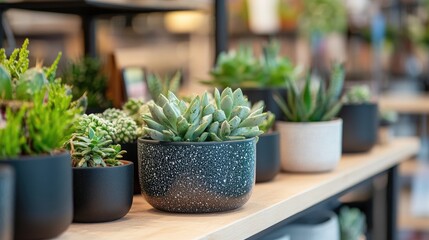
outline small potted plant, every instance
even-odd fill
[[[350,208],[346,206],[340,209],[339,218],[339,223],[341,236],[341,240],[366,240],[365,234],[366,228],[366,218],[365,214],[356,208]]]
[[[379,114],[380,116],[380,123],[378,133],[378,142],[381,144],[388,144],[391,140],[393,134],[392,131],[391,126],[395,123],[396,123],[398,119],[398,115],[397,112],[391,110],[387,110],[381,109]]]
[[[250,102],[254,104],[259,101],[263,101],[266,106],[266,110],[271,112],[275,115],[277,120],[282,118],[282,112],[274,100],[273,96],[277,94],[285,98],[286,96],[286,86],[288,82],[295,78],[296,70],[289,59],[279,56],[280,48],[278,43],[273,41],[263,47],[263,57],[259,59],[255,57],[251,47],[242,46],[236,51],[231,51],[227,53],[221,53],[215,66],[210,72],[212,79],[203,83],[222,88],[230,87],[234,89],[241,88],[243,92],[248,98]]]
[[[369,87],[365,85],[358,85],[353,87],[348,91],[347,91],[343,100],[343,105],[339,114],[339,116],[343,121],[342,150],[345,153],[357,153],[369,151],[377,142],[378,117],[378,104],[372,100]]]
[[[167,95],[169,91],[175,94],[177,94],[178,91],[180,87],[180,83],[181,79],[182,76],[180,71],[177,71],[172,77],[168,76],[161,77],[160,75],[156,74],[150,74],[147,78],[147,86],[150,94],[153,100],[157,100],[160,94]]]
[[[133,163],[128,161],[119,160],[124,152],[119,144],[113,146],[112,141],[116,137],[117,133],[113,125],[109,122],[95,115],[91,114],[82,116],[78,124],[77,129],[72,135],[66,146],[70,150],[72,158],[73,174],[73,194],[74,210],[73,221],[90,223],[112,221],[121,218],[126,215],[131,207],[133,198]]]
[[[99,113],[112,106],[111,100],[107,98],[108,79],[106,75],[103,71],[103,64],[99,59],[90,57],[84,57],[68,64],[66,68],[62,74],[62,78],[65,83],[73,86],[72,93],[74,98],[78,98],[86,92],[88,104],[86,112],[89,113]]]
[[[299,82],[291,82],[288,86],[288,95],[287,102],[279,96],[275,96],[277,102],[286,116],[286,121],[277,121],[276,128],[280,133],[281,155],[281,162],[283,171],[304,172],[320,172],[332,170],[336,167],[341,157],[341,147],[342,119],[335,118],[342,105],[340,100],[344,79],[344,70],[343,66],[339,64],[335,64],[332,69],[331,75],[329,81],[329,87],[326,88],[323,81],[320,82],[316,94],[312,90],[311,78],[309,73],[302,88],[297,87]]]
[[[161,94],[156,104],[149,105],[150,115],[144,115],[146,138],[140,138],[138,144],[140,181],[143,195],[148,202],[156,209],[171,212],[197,213],[225,211],[235,209],[246,203],[250,196],[255,182],[256,137],[262,133],[258,126],[268,117],[262,108],[251,110],[247,100],[239,88],[233,92],[231,88],[227,88],[221,93],[215,88],[214,99],[210,100],[209,94],[194,97],[190,103],[180,100],[171,91],[167,97]]]
[[[280,169],[280,135],[277,131],[273,131],[273,126],[275,122],[275,116],[271,112],[267,112],[267,119],[258,127],[264,133],[259,136],[256,148],[256,183],[267,182],[272,180],[278,173]],[[258,109],[264,106],[263,102],[259,102],[252,106],[252,110]]]
[[[26,39],[21,48],[15,50],[8,59],[3,48],[0,52],[0,163],[12,167],[15,173],[15,181],[14,196],[15,200],[14,217],[14,239],[43,239],[56,237],[66,230],[72,221],[72,171],[70,163],[70,154],[62,148],[63,143],[72,132],[74,124],[83,110],[80,105],[84,100],[72,103],[71,88],[62,84],[55,74],[61,53],[50,67],[44,67],[39,63],[34,67],[29,69],[29,52],[27,48],[29,42]]]

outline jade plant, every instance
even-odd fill
[[[341,240],[360,240],[365,233],[366,229],[366,219],[365,214],[360,211],[360,210],[356,208],[342,207],[339,214],[339,222],[340,228]]]
[[[256,109],[251,109],[248,100],[242,93],[241,89],[237,89],[233,92],[231,88],[227,88],[221,93],[215,88],[213,100],[206,91],[202,96],[197,96],[189,103],[179,99],[170,91],[166,97],[162,93],[157,102],[149,105],[150,114],[142,115],[145,123],[144,131],[148,138],[159,141],[192,142],[239,140],[255,137],[263,133],[258,127],[267,117],[267,113],[263,113],[263,107]]]
[[[104,73],[102,67],[102,63],[98,58],[85,57],[74,62],[70,62],[65,70],[62,74],[62,78],[64,82],[68,84],[73,86],[72,92],[75,99],[86,93],[88,100],[88,107],[95,108],[102,108],[102,109],[110,107],[112,104],[110,100],[107,97],[106,93],[108,85],[108,78]]]
[[[156,74],[150,74],[147,79],[147,84],[149,92],[151,96],[154,100],[158,99],[159,95],[164,94],[162,95],[167,95],[169,91],[170,91],[176,94],[179,89],[180,85],[181,75],[180,71],[177,71],[171,78],[168,76],[162,77]]]
[[[37,66],[29,69],[29,50],[27,49],[29,41],[25,40],[21,48],[13,51],[9,58],[6,56],[4,48],[0,50],[0,114],[1,118],[0,131],[0,158],[13,158],[25,155],[52,154],[61,150],[62,145],[74,130],[74,124],[85,107],[85,98],[78,99],[78,101],[73,102],[70,87],[61,83],[61,80],[56,78],[56,72],[61,52],[50,67],[44,67],[40,62],[35,65]]]
[[[332,68],[328,87],[326,87],[323,81],[320,81],[316,93],[314,90],[311,79],[311,74],[309,73],[306,78],[302,88],[299,89],[298,82],[291,82],[287,85],[288,93],[286,101],[276,94],[274,98],[289,122],[310,122],[329,121],[336,117],[342,106],[341,97],[345,74],[343,65],[339,64],[334,64]]]
[[[253,88],[258,87],[284,87],[287,82],[294,78],[295,73],[295,69],[289,59],[279,56],[280,48],[278,43],[273,41],[263,46],[263,57],[259,59],[255,56],[252,49],[248,46],[240,46],[238,50],[220,54],[216,66],[210,71],[211,80],[201,82],[203,83],[223,88],[230,87],[234,88],[245,87]]]
[[[99,117],[93,114],[88,115],[84,115],[80,118],[76,130],[72,135],[70,139],[66,142],[65,147],[70,150],[72,158],[72,167],[95,167],[118,166],[124,164],[119,160],[122,158],[122,154],[126,153],[119,144],[112,144],[112,137],[117,133],[110,122]]]
[[[366,85],[358,85],[353,87],[348,91],[347,92],[344,97],[344,103],[349,104],[360,104],[369,103],[371,100],[371,93],[369,87]]]

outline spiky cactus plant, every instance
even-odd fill
[[[141,133],[141,131],[138,127],[136,123],[132,118],[128,117],[123,117],[113,121],[113,124],[116,130],[116,133],[114,138],[114,142],[117,143],[123,144],[124,143],[130,143],[134,142],[138,138]]]
[[[111,122],[112,122],[120,118],[127,117],[127,114],[123,111],[119,109],[114,108],[111,108],[107,109],[103,112],[101,117]]]
[[[161,94],[157,102],[153,104],[149,105],[151,115],[144,115],[143,118],[147,127],[143,127],[145,132],[151,139],[162,141],[187,141],[194,142],[234,140],[240,140],[257,136],[263,133],[258,126],[267,118],[267,114],[263,112],[263,108],[251,109],[248,101],[243,95],[241,88],[234,91],[227,87],[221,94],[216,88],[214,94],[214,99],[210,100],[208,92],[200,96],[196,96],[189,104],[182,100],[179,100],[173,93],[169,92],[167,97]]]
[[[96,132],[103,135],[105,139],[112,141],[115,139],[116,131],[113,124],[109,121],[98,116],[94,114],[90,114],[88,115],[84,114],[80,119],[77,125],[77,132],[84,134],[88,134],[89,128],[93,129]]]
[[[125,114],[130,117],[135,121],[138,126],[141,126],[143,123],[141,116],[144,113],[148,113],[148,109],[146,105],[142,99],[130,99],[123,105],[122,109]]]

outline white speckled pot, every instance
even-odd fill
[[[342,129],[342,119],[336,119],[336,120],[321,122],[308,122],[300,123],[279,121],[275,124],[280,134],[281,162],[282,170],[296,172],[319,172],[330,171],[336,167],[341,157]]]
[[[318,211],[301,218],[294,222],[288,225],[281,230],[284,234],[289,236],[293,240],[320,240],[324,239],[329,240],[340,240],[340,232],[338,219],[337,215],[333,212],[329,211]]]
[[[139,175],[142,194],[149,203],[157,209],[170,212],[194,213],[215,212],[231,210],[240,207],[245,204],[250,197],[255,181],[256,149],[256,142],[254,138],[238,141],[212,142],[162,142],[144,139],[138,139]]]

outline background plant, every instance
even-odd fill
[[[398,120],[398,114],[397,112],[392,110],[380,109],[380,114],[379,112],[381,123],[385,125],[390,125],[396,123]]]
[[[371,100],[371,92],[368,86],[366,85],[357,85],[348,90],[344,97],[344,103],[349,104],[360,104],[369,103]]]
[[[166,95],[167,95],[169,91],[170,91],[176,94],[178,92],[180,85],[181,75],[180,71],[177,71],[173,76],[173,77],[168,76],[162,77],[156,74],[150,74],[147,79],[148,89],[151,96],[154,101],[156,101],[161,94]]]
[[[106,129],[111,130],[112,128],[111,123],[95,115],[91,114],[89,115],[85,115],[79,120],[77,128],[65,145],[66,148],[69,149],[72,156],[72,163],[73,167],[97,167],[116,166],[124,164],[118,159],[122,159],[122,154],[126,153],[119,144],[116,145],[112,144],[111,132],[107,132]]]
[[[303,87],[299,89],[298,82],[290,82],[287,86],[288,92],[286,101],[277,95],[273,97],[285,115],[288,121],[293,122],[309,122],[328,121],[333,119],[338,113],[343,103],[340,101],[341,93],[344,81],[344,67],[340,64],[334,64],[331,71],[331,75],[329,79],[329,86],[325,87],[324,81],[320,81],[316,94],[312,89],[311,73],[308,74],[305,80]]]
[[[61,54],[59,54],[57,58],[50,67],[43,67],[39,62],[35,68],[28,68],[29,62],[28,58],[29,52],[27,49],[28,43],[27,39],[21,49],[15,49],[8,59],[5,53],[5,49],[0,49],[0,113],[3,122],[0,128],[0,158],[13,158],[21,155],[50,154],[60,149],[67,138],[73,131],[73,126],[79,115],[83,110],[85,103],[85,99],[79,99],[79,101],[72,102],[71,90],[69,86],[62,84],[55,74]]]
[[[110,107],[112,104],[110,100],[108,99],[106,94],[108,85],[108,78],[104,73],[102,67],[102,63],[98,58],[85,57],[74,62],[70,62],[67,67],[62,74],[62,78],[65,83],[73,86],[72,92],[75,100],[85,93],[87,94],[88,102],[88,107],[97,108],[102,108],[102,109]]]
[[[341,240],[360,240],[365,233],[366,229],[366,218],[364,214],[360,210],[356,208],[342,207],[339,214],[339,221],[341,237]]]
[[[271,131],[274,125],[275,121],[275,116],[273,113],[269,112],[267,112],[267,118],[259,125],[259,129],[264,133],[267,133]],[[252,106],[252,111],[255,111],[256,109],[265,108],[265,105],[263,101],[259,101]]]
[[[221,53],[215,66],[210,73],[212,77],[210,81],[203,81],[203,83],[223,88],[230,87],[234,88],[245,87],[284,87],[287,82],[294,78],[295,70],[291,62],[286,58],[280,57],[280,47],[277,41],[271,41],[270,43],[263,46],[263,54],[262,58],[256,58],[251,47],[242,45],[235,51],[231,51],[227,53]]]
[[[151,115],[142,115],[146,125],[144,132],[152,139],[162,141],[187,141],[194,142],[234,140],[239,140],[254,137],[263,133],[258,126],[267,118],[267,114],[263,112],[263,108],[251,109],[248,101],[243,94],[241,89],[237,89],[233,92],[231,88],[226,88],[221,94],[216,88],[214,94],[214,99],[211,100],[207,92],[201,96],[197,96],[189,103],[178,99],[173,93],[169,92],[168,97],[161,94],[158,102],[149,105]]]

